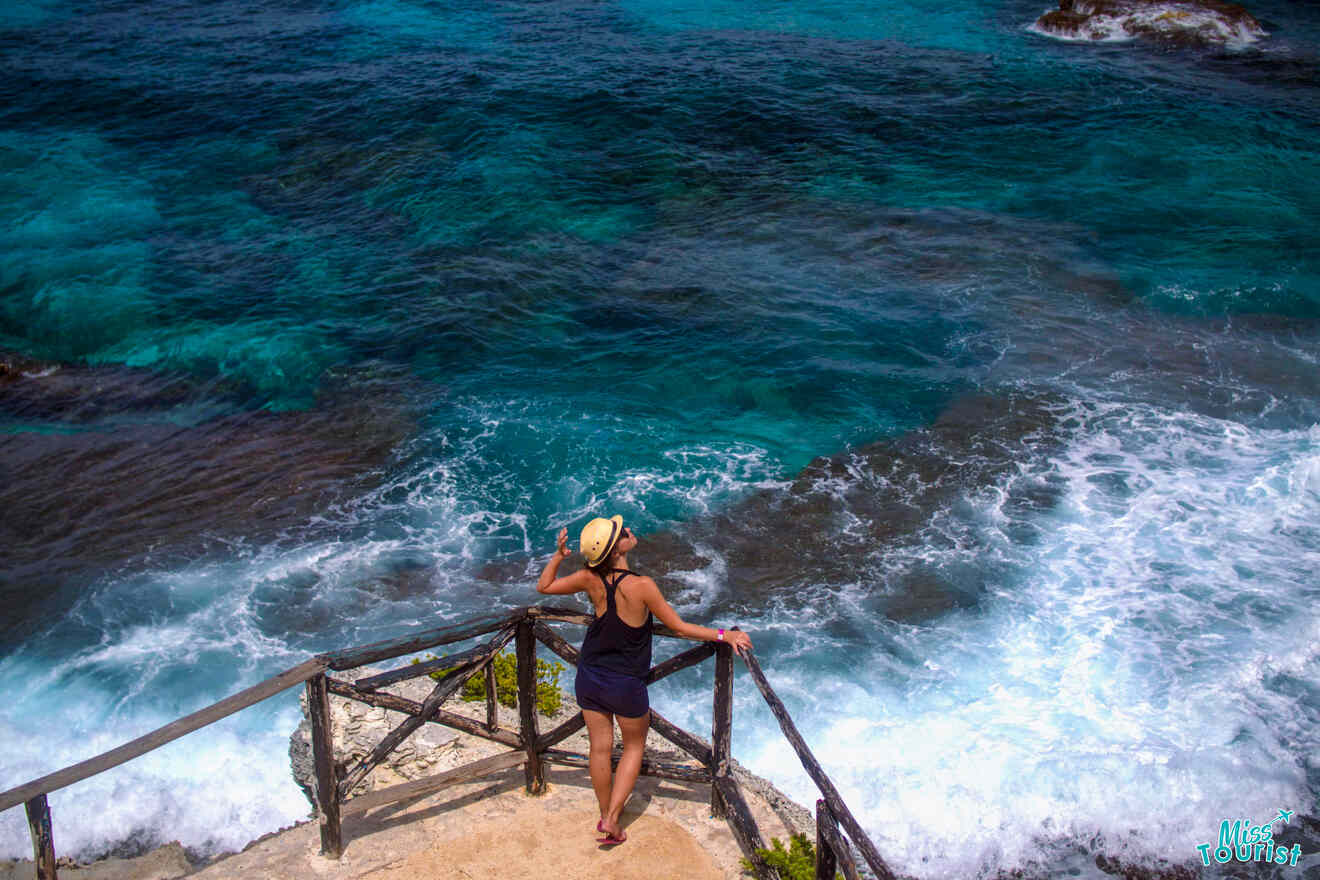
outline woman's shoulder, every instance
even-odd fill
[[[626,585],[630,592],[639,593],[648,593],[659,590],[656,581],[651,577],[631,571],[625,571],[626,580],[621,581]]]
[[[588,590],[594,585],[599,584],[599,579],[589,568],[582,568],[565,576],[564,580],[570,583],[580,590]]]

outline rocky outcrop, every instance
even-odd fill
[[[1060,0],[1059,9],[1047,12],[1036,21],[1033,30],[1054,37],[1073,40],[1106,41],[1141,39],[1188,46],[1247,45],[1267,36],[1259,22],[1242,6],[1220,0]]]
[[[172,842],[134,858],[111,857],[88,863],[82,863],[64,857],[57,859],[57,870],[60,877],[75,880],[172,880],[186,876],[194,871],[183,846],[177,842]],[[30,880],[35,874],[35,866],[31,860],[0,860],[0,880]]]
[[[418,779],[484,755],[479,753],[486,741],[466,736],[461,743],[459,732],[436,724],[426,724],[403,741],[351,794],[355,795],[403,781]],[[337,696],[330,696],[331,727],[337,772],[341,773],[371,751],[387,733],[407,718],[401,714]],[[300,697],[304,718],[291,737],[289,750],[292,774],[310,803],[314,805],[314,772],[305,691]],[[422,703],[435,683],[428,678],[423,677],[390,686],[387,691]],[[478,717],[471,707],[479,705],[484,720],[485,704],[465,704],[457,699],[447,702],[445,708]],[[364,668],[351,671],[351,678],[362,678],[385,670]],[[501,725],[517,725],[517,715],[509,710],[500,719]],[[493,744],[491,752],[504,748]]]

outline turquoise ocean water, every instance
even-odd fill
[[[96,754],[324,650],[533,601],[533,580],[559,528],[618,511],[643,535],[636,557],[688,618],[749,629],[769,674],[881,850],[899,871],[918,877],[1097,876],[1096,854],[1145,865],[1192,862],[1224,818],[1320,809],[1320,24],[1315,4],[1266,0],[1251,5],[1271,36],[1255,45],[1203,50],[1059,42],[1029,31],[1042,0],[370,2],[38,2],[0,7],[0,399],[1,788]],[[89,855],[176,838],[203,854],[228,849],[307,815],[285,753],[299,710],[292,692],[51,798],[59,852]],[[749,682],[737,683],[735,756],[808,804],[816,797]],[[693,671],[655,688],[655,705],[693,730],[709,725],[709,672]],[[30,853],[22,811],[0,815],[0,857]]]

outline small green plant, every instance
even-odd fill
[[[559,683],[561,674],[565,668],[564,664],[557,662],[548,662],[538,658],[536,691],[538,708],[541,714],[552,717],[562,707],[562,691]],[[493,659],[496,687],[496,698],[500,704],[510,708],[517,707],[517,659],[513,652],[503,652]],[[484,674],[477,674],[466,680],[461,692],[462,700],[469,702],[486,700],[486,684]],[[431,679],[438,680],[451,671],[453,667],[430,672]]]
[[[815,851],[813,845],[804,834],[791,834],[789,847],[786,851],[783,842],[778,838],[772,838],[771,847],[758,849],[757,854],[771,867],[777,870],[782,880],[815,880]],[[754,872],[754,866],[748,858],[742,858],[742,865],[748,872]],[[842,874],[836,873],[836,880],[841,880]]]

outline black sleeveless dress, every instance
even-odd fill
[[[627,570],[617,570],[607,573],[618,575],[612,579],[605,577],[606,599],[606,612],[594,620],[589,627],[582,646],[575,683],[576,700],[581,708],[633,718],[649,714],[649,700],[645,678],[650,669],[652,649],[652,616],[649,612],[643,626],[635,627],[623,621],[617,613],[616,594],[619,583],[627,576],[636,574]]]

